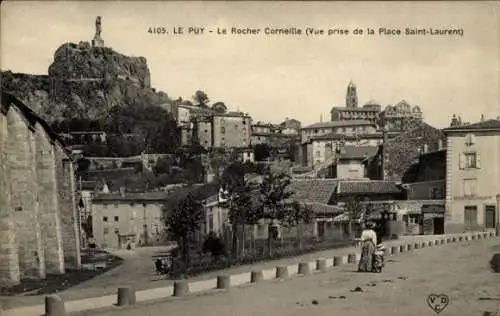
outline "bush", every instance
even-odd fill
[[[243,256],[236,258],[226,257],[228,258],[220,257],[217,260],[211,255],[200,253],[192,248],[191,261],[191,265],[187,266],[180,256],[173,258],[173,264],[170,273],[170,277],[174,278],[195,276],[204,273],[228,268],[238,266],[245,265],[298,256],[303,254],[338,248],[342,247],[351,246],[351,240],[333,240],[321,241],[314,238],[310,238],[304,239],[302,248],[296,247],[296,241],[292,239],[273,242],[273,251],[270,256],[266,247],[267,240],[262,240],[262,243],[252,249],[248,249]]]
[[[203,252],[210,252],[213,257],[217,260],[218,259],[224,254],[225,254],[226,248],[224,242],[217,236],[212,232],[206,237],[206,238],[203,244]]]

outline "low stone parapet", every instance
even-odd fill
[[[229,275],[221,275],[214,279],[198,281],[181,280],[168,287],[145,290],[135,292],[132,288],[118,289],[118,305],[116,295],[64,302],[55,296],[47,296],[46,304],[3,311],[2,316],[27,315],[39,315],[43,314],[54,315],[98,309],[109,309],[118,308],[114,305],[129,306],[133,306],[136,302],[141,302],[174,297],[181,297],[204,292],[231,288],[243,285],[250,285],[264,281],[283,280],[301,275],[306,276],[324,272],[339,266],[358,264],[360,256],[360,249],[356,254],[349,249],[345,249],[345,254],[327,258],[319,258],[315,260],[298,262],[290,265],[282,265],[262,270],[252,270],[247,272]],[[498,238],[496,234],[491,232],[456,234],[444,235],[422,236],[397,240],[392,240],[385,242],[386,248],[391,256],[403,255],[407,252],[422,251],[438,247],[440,245],[457,244],[461,243],[467,245],[481,242],[483,239]],[[492,268],[498,270],[500,265],[500,254],[497,254],[491,261]],[[338,249],[340,253],[343,249]],[[51,310],[50,314],[46,310]]]

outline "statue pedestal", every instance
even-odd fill
[[[104,42],[102,38],[98,36],[95,36],[93,40],[92,41],[92,46],[95,47],[104,47]]]

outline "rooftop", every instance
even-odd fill
[[[326,128],[344,127],[347,126],[359,126],[368,125],[372,126],[375,124],[371,122],[366,120],[350,120],[348,121],[337,121],[319,122],[303,127],[302,129]]]
[[[367,193],[390,194],[394,194],[401,193],[401,189],[397,185],[395,181],[369,180],[344,180],[340,182],[339,180],[337,194],[354,193]]]
[[[290,187],[295,193],[292,198],[301,202],[312,202],[324,204],[328,204],[337,186],[338,180],[332,179],[308,179],[306,180],[296,180],[292,181]]]
[[[343,139],[347,140],[366,139],[380,139],[384,136],[381,132],[362,134],[345,134],[339,133],[333,132],[335,133],[330,133],[322,135],[312,136],[311,135],[311,139],[316,140],[339,140]]]
[[[443,129],[444,134],[445,133],[453,132],[472,131],[489,131],[493,130],[496,131],[500,130],[500,120],[496,119],[490,119],[488,120],[482,121],[477,123],[458,126],[451,127]]]
[[[160,191],[158,192],[132,193],[126,193],[122,194],[116,193],[98,193],[94,194],[92,199],[93,203],[100,202],[120,202],[129,201],[152,202],[160,202],[165,200],[170,193]]]
[[[381,108],[376,106],[375,104],[366,104],[362,106],[364,107],[349,108],[345,107],[332,107],[332,108],[331,112],[336,111],[341,112],[345,111],[346,112],[380,112],[381,110]]]
[[[378,146],[344,146],[343,149],[339,155],[339,159],[366,159],[364,158],[370,157],[376,154],[378,150]]]

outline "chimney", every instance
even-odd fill
[[[428,144],[424,144],[423,147],[423,153],[427,153],[428,151]]]
[[[485,119],[485,118],[484,114],[481,114],[481,118],[480,120],[482,123]]]
[[[442,150],[443,148],[443,142],[440,138],[438,141],[438,150]]]

